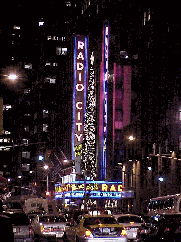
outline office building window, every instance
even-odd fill
[[[181,150],[181,135],[179,135],[179,150]]]
[[[62,55],[67,55],[67,48],[62,48]]]
[[[22,144],[27,145],[28,145],[29,142],[28,139],[22,139]]]
[[[39,21],[39,26],[44,26],[44,21],[42,20]]]
[[[50,78],[49,82],[53,84],[57,83],[56,82],[56,79]]]
[[[25,126],[24,128],[25,132],[29,132],[29,126]]]
[[[22,154],[22,158],[24,158],[29,159],[30,157],[30,152],[28,151],[23,151]]]
[[[13,29],[20,30],[20,26],[18,26],[14,25]]]
[[[38,133],[37,132],[37,125],[35,125],[34,128],[34,134]]]
[[[32,91],[28,88],[26,89],[24,89],[24,94],[28,94]]]
[[[43,118],[45,118],[49,116],[49,111],[47,110],[43,110]]]
[[[71,7],[71,2],[69,1],[65,3],[67,7]]]
[[[56,47],[56,55],[61,55],[61,47]]]
[[[24,67],[26,69],[32,69],[32,64],[30,62],[29,64],[25,64]]]
[[[43,124],[43,132],[48,132],[48,124]]]

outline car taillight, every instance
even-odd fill
[[[43,232],[44,228],[44,226],[42,224],[41,226],[40,229],[41,227],[41,232]]]
[[[35,234],[34,233],[34,232],[32,227],[30,227],[29,230],[29,234],[30,236]]]
[[[121,235],[122,236],[127,236],[127,233],[125,227],[123,230],[122,228]]]
[[[90,230],[86,230],[85,232],[85,236],[88,238],[93,238],[92,232]]]
[[[164,233],[170,232],[170,229],[169,228],[165,228]]]

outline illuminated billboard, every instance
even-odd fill
[[[69,183],[63,184],[59,183],[55,184],[55,199],[59,199],[64,198],[68,199],[71,198],[84,198],[86,194],[92,199],[102,199],[118,199],[125,198],[134,197],[134,192],[132,191],[123,191],[123,187],[122,182],[118,182],[100,181],[89,181],[85,180],[87,181],[77,181]]]
[[[73,97],[73,118],[72,139],[72,160],[80,160],[80,157],[82,153],[82,145],[84,129],[84,123],[86,106],[86,102],[87,80],[87,71],[88,67],[87,52],[87,48],[88,42],[87,37],[77,35],[74,40],[74,76]]]

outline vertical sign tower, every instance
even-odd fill
[[[103,33],[102,54],[102,61],[100,71],[101,69],[100,78],[100,87],[99,116],[99,139],[100,159],[100,179],[102,180],[106,180],[107,178],[106,172],[107,166],[107,127],[108,107],[108,64],[109,36],[109,24],[105,24],[103,29]]]
[[[74,40],[74,75],[73,96],[73,117],[72,138],[72,158],[75,162],[76,174],[80,174],[81,173],[80,166],[81,168],[82,156],[82,147],[84,131],[84,123],[86,107],[86,97],[87,87],[88,65],[88,55],[87,53],[88,41],[87,37],[77,35]]]

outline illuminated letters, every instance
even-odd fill
[[[76,123],[76,126],[78,126],[78,131],[80,131],[82,124],[83,123]]]
[[[118,190],[119,192],[123,191],[123,185],[118,185]]]
[[[74,106],[75,117],[74,124],[74,147],[79,146],[81,141],[82,142],[84,127],[84,114],[86,102],[85,97],[86,87],[85,85],[87,77],[86,69],[87,63],[87,54],[86,50],[87,46],[86,37],[84,36],[77,36],[75,39],[74,70],[75,74],[74,85],[75,89],[74,90],[75,99]],[[74,155],[77,156],[79,155],[79,152],[75,152]]]
[[[79,142],[80,142],[83,135],[84,134],[77,135],[79,134],[75,134],[76,137]]]
[[[81,51],[78,55],[77,59],[79,60],[80,59],[84,60],[84,57]]]
[[[106,184],[102,184],[102,191],[108,191],[108,185]]]
[[[81,70],[80,71],[84,69],[84,65],[81,63],[77,63],[77,70]]]
[[[84,88],[83,84],[77,84],[76,86],[76,90],[80,92],[81,92],[85,89]]]
[[[78,49],[84,49],[84,42],[80,41],[78,41]]]
[[[76,105],[76,109],[82,110],[84,108],[82,106],[83,102],[77,102]],[[81,106],[82,107],[79,106],[80,104]]]
[[[111,185],[110,191],[116,191],[116,187],[113,185]]]

